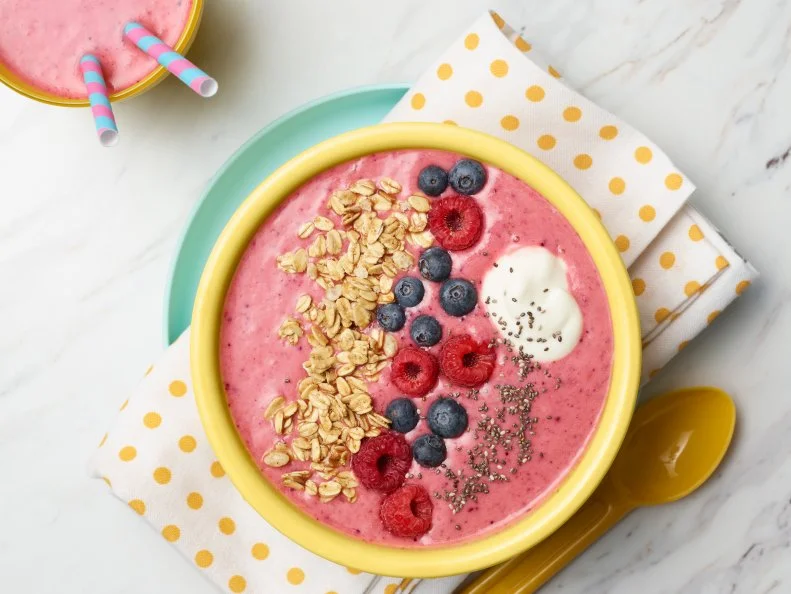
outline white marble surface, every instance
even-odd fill
[[[175,240],[195,199],[213,171],[254,131],[298,103],[342,88],[365,83],[412,80],[488,3],[458,0],[406,1],[210,0],[193,56],[222,83],[219,96],[204,102],[171,79],[141,98],[116,107],[122,143],[111,151],[98,147],[87,112],[40,106],[0,87],[0,590],[15,593],[210,593],[216,590],[135,515],[107,494],[104,484],[86,479],[85,463],[131,386],[160,350],[163,289]],[[780,0],[493,0],[490,4],[527,35],[578,87],[659,142],[700,188],[692,199],[763,273],[763,278],[645,390],[648,395],[691,384],[713,383],[733,393],[739,408],[739,428],[732,450],[714,481],[678,504],[636,512],[545,588],[548,593],[791,593],[791,375],[787,343],[791,330],[791,157],[786,160],[791,143],[791,3]]]

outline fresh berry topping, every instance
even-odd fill
[[[405,475],[411,464],[411,450],[403,435],[392,432],[385,432],[376,437],[370,438],[363,441],[359,451],[352,457],[352,467],[355,474],[362,484],[366,487],[377,491],[390,492],[401,486],[405,479]]]
[[[380,517],[386,530],[395,536],[411,538],[420,536],[428,532],[432,524],[433,504],[428,492],[421,486],[408,484],[384,498],[380,508]]]
[[[462,279],[449,279],[443,283],[440,292],[440,304],[444,311],[450,315],[458,317],[463,316],[471,312],[475,307],[477,303],[477,291],[473,284],[466,280]]]
[[[491,377],[496,363],[496,355],[495,350],[485,343],[480,343],[467,334],[453,336],[446,341],[442,348],[440,355],[440,362],[443,373],[454,384],[467,387],[476,387],[481,385]]]
[[[443,248],[434,246],[424,251],[419,258],[418,267],[421,274],[427,280],[438,282],[445,280],[450,276],[452,265],[451,255]]]
[[[435,165],[429,165],[420,172],[418,178],[418,186],[426,195],[434,197],[439,196],[446,188],[448,184],[448,173],[440,167]]]
[[[409,398],[399,398],[391,401],[387,407],[385,413],[385,417],[391,421],[390,428],[394,431],[401,433],[407,433],[415,428],[419,420],[419,416],[415,405]]]
[[[408,346],[399,350],[393,360],[391,370],[391,380],[401,392],[411,396],[425,396],[436,384],[440,367],[435,357],[427,352],[415,347]]]
[[[469,248],[479,239],[483,228],[483,213],[474,199],[458,196],[451,196],[434,201],[428,214],[428,222],[430,230],[441,246],[451,251],[457,251]]]
[[[438,436],[445,438],[454,438],[460,436],[466,429],[468,425],[468,418],[465,408],[455,400],[448,398],[439,398],[433,402],[429,409],[428,416],[428,423],[432,432]]]
[[[442,438],[434,434],[430,433],[419,436],[414,442],[412,446],[412,451],[415,461],[421,466],[429,468],[434,468],[439,466],[446,459],[447,453],[446,447]]]
[[[410,327],[410,334],[413,340],[418,346],[427,347],[433,346],[439,342],[442,336],[442,328],[439,322],[433,316],[427,315],[420,315],[413,320]]]
[[[394,332],[400,330],[404,327],[406,320],[404,309],[398,303],[388,303],[390,304],[380,305],[377,309],[376,316],[379,324],[385,331]]]
[[[415,277],[408,276],[400,279],[396,284],[394,290],[395,300],[403,307],[411,307],[415,306],[421,302],[424,296],[425,290],[422,281]]]
[[[468,159],[464,159],[457,162],[451,170],[449,174],[449,183],[454,190],[462,194],[471,195],[478,193],[486,183],[486,172],[482,164],[476,161]]]

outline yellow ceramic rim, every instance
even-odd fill
[[[46,104],[67,107],[88,107],[90,102],[86,99],[65,98],[44,91],[25,82],[0,61],[0,81],[22,95]],[[193,4],[184,29],[174,48],[178,53],[186,54],[193,42],[201,21],[203,9],[204,0],[193,0]],[[134,84],[110,96],[110,100],[114,102],[130,98],[138,95],[152,88],[162,81],[169,72],[159,64],[150,74]]]
[[[272,526],[303,547],[337,563],[375,574],[414,577],[434,577],[469,572],[499,563],[537,544],[564,523],[591,494],[610,466],[622,442],[635,405],[639,378],[641,351],[638,315],[630,281],[617,249],[594,213],[564,180],[532,156],[494,137],[447,124],[382,124],[348,133],[324,142],[289,161],[258,186],[243,203],[226,226],[209,257],[198,288],[192,319],[191,350],[192,377],[199,414],[216,456],[241,494]],[[330,167],[370,153],[411,148],[444,150],[463,154],[500,168],[525,181],[549,200],[572,224],[591,254],[605,285],[613,326],[614,350],[611,384],[598,427],[581,458],[553,492],[535,510],[501,530],[477,540],[454,545],[405,549],[365,543],[327,527],[296,508],[260,473],[235,428],[226,401],[219,368],[219,333],[225,296],[238,263],[254,233],[281,201],[309,180]]]

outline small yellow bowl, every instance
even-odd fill
[[[0,61],[0,81],[22,95],[47,104],[65,107],[88,107],[91,103],[86,99],[67,98],[46,92],[24,81]],[[192,7],[185,27],[173,50],[183,55],[186,54],[193,42],[200,24],[203,12],[204,0],[193,0]],[[111,95],[110,100],[114,102],[130,98],[139,95],[155,86],[164,79],[169,72],[159,64],[150,74],[134,84]]]
[[[262,182],[249,196],[228,223],[212,251],[199,284],[192,320],[191,363],[194,390],[201,419],[212,447],[237,489],[268,523],[304,548],[342,565],[381,575],[416,577],[436,577],[473,571],[497,564],[537,544],[564,523],[590,495],[608,470],[624,438],[636,401],[641,357],[639,322],[630,280],[617,250],[595,214],[566,182],[532,156],[494,137],[453,126],[438,124],[385,124],[347,133],[322,143],[291,160]],[[336,165],[371,153],[401,149],[436,149],[461,153],[499,168],[523,180],[547,198],[571,223],[589,250],[604,283],[613,325],[614,355],[610,388],[597,428],[578,464],[570,471],[557,489],[535,510],[497,532],[475,540],[443,546],[400,548],[371,544],[336,531],[300,511],[261,474],[237,432],[226,402],[219,364],[219,334],[225,297],[239,260],[257,229],[285,198],[313,177]]]

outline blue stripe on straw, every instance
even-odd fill
[[[109,129],[113,130],[117,132],[117,128],[116,124],[113,120],[106,116],[99,116],[95,117],[96,130]]]
[[[174,62],[178,60],[182,59],[183,56],[173,51],[169,51],[164,53],[159,56],[158,60],[160,64],[167,68]]]
[[[201,70],[196,67],[184,70],[179,76],[186,84],[191,85],[194,80],[201,77],[207,77],[207,75]]]
[[[128,33],[136,29],[139,29],[144,28],[139,24],[135,22],[129,22],[124,28],[124,33]]]
[[[84,73],[84,79],[86,83],[98,83],[106,87],[106,83],[100,73],[91,71]]]
[[[106,107],[111,108],[110,102],[106,96],[99,93],[93,93],[89,95],[89,100],[92,105],[102,105]]]
[[[153,46],[162,42],[157,37],[150,35],[146,36],[141,38],[137,43],[137,44],[142,50],[147,52]]]
[[[94,56],[91,54],[86,54],[81,58],[80,63],[89,62],[96,64],[100,64],[99,60]]]

